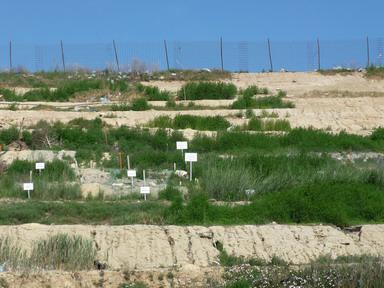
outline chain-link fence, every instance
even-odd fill
[[[272,39],[258,42],[246,41],[233,42],[221,41],[212,41],[190,42],[176,41],[138,42],[122,43],[113,41],[105,44],[71,44],[63,42],[49,45],[33,45],[10,42],[6,44],[0,44],[0,70],[12,70],[44,71],[86,69],[91,70],[99,70],[108,69],[124,71],[151,71],[173,69],[223,69],[229,71],[255,72],[260,71],[277,71],[281,70],[292,71],[310,71],[318,69],[347,68],[356,69],[365,67],[369,64],[379,66],[383,65],[383,38],[363,39],[336,41],[317,40],[309,41],[276,41]]]

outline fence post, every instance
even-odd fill
[[[10,72],[11,72],[13,68],[12,57],[12,41],[9,41],[9,64]]]
[[[268,45],[269,58],[270,66],[270,72],[273,72],[273,65],[272,58],[271,47],[270,40],[269,38],[267,39]]]
[[[119,62],[117,51],[115,40],[113,40],[113,43],[115,58],[118,71],[120,71],[120,67]]]
[[[318,71],[322,70],[321,69],[321,64],[320,49],[320,42],[318,37],[317,39],[317,50],[318,54],[317,52],[318,58]]]
[[[367,56],[367,69],[370,65],[370,52],[369,39],[367,35],[366,40]]]
[[[63,42],[61,39],[60,43],[61,49],[61,54],[63,69],[64,72],[66,72],[65,58],[64,49]]]
[[[220,48],[221,64],[221,70],[223,73],[224,69],[223,54],[223,44],[222,37],[220,37]]]
[[[168,52],[167,43],[165,39],[164,41],[164,45],[166,60],[167,68],[168,72],[170,70],[169,63]]]

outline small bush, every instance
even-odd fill
[[[131,106],[131,110],[136,111],[142,111],[149,110],[150,108],[150,106],[145,98],[136,98],[136,99],[132,101]]]
[[[159,199],[163,199],[165,200],[172,201],[178,198],[183,197],[181,192],[177,189],[176,188],[171,186],[167,186],[166,189],[163,190],[159,192]]]
[[[186,84],[179,90],[177,95],[179,99],[191,100],[212,99],[233,99],[237,93],[237,89],[235,85],[219,82],[218,83],[212,82],[191,82]]]
[[[258,86],[252,85],[253,86],[249,86],[243,91],[242,95],[245,97],[252,97],[256,95],[263,94],[268,94],[269,92],[267,88],[259,88]]]
[[[144,90],[144,93],[146,97],[149,101],[168,101],[170,98],[170,93],[167,91],[160,91],[160,89],[158,87],[146,86]]]

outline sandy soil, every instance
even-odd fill
[[[384,80],[367,80],[362,73],[357,72],[346,75],[325,76],[314,73],[268,73],[234,74],[231,81],[239,87],[245,87],[249,85],[257,85],[268,88],[273,91],[280,89],[288,92],[288,98],[296,104],[296,109],[276,109],[281,119],[287,117],[293,127],[313,127],[338,132],[344,130],[351,133],[366,135],[370,133],[372,129],[384,125]],[[227,117],[234,124],[242,124],[244,121],[231,117],[238,111],[225,109],[217,110],[171,111],[157,111],[153,110],[138,112],[131,111],[123,112],[76,112],[54,111],[20,111],[0,110],[0,126],[5,127],[19,124],[24,117],[27,125],[34,124],[40,120],[68,122],[72,119],[80,117],[91,119],[102,116],[108,124],[133,126],[142,125],[160,115],[169,115],[173,117],[178,114],[205,115],[221,115]],[[155,82],[143,82],[148,85],[155,85],[163,89],[174,91],[180,88],[183,82],[177,81],[153,81]],[[229,105],[231,101],[219,101],[203,100],[195,104],[199,105],[216,106]],[[83,106],[91,103],[41,103],[57,107]],[[164,102],[157,102],[156,106],[163,106]],[[26,103],[22,105],[30,105]]]
[[[298,96],[314,90],[327,91],[347,90],[353,92],[382,91],[384,90],[384,81],[372,80],[365,78],[363,73],[355,72],[348,75],[335,75],[325,76],[315,72],[286,72],[284,73],[278,72],[272,73],[234,73],[231,80],[226,80],[226,82],[232,82],[239,88],[245,88],[250,85],[256,85],[260,87],[266,87],[271,90],[274,91],[281,89],[286,91],[290,94]],[[149,82],[141,82],[145,85],[150,85],[157,86],[161,89],[175,92],[180,89],[185,82],[181,81],[153,81]]]

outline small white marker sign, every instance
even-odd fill
[[[185,153],[185,162],[197,162],[197,153]]]
[[[150,187],[148,186],[143,186],[141,187],[140,188],[140,193],[143,194],[150,194]]]
[[[23,190],[26,191],[33,191],[34,189],[34,184],[32,183],[23,183]]]
[[[177,140],[176,145],[177,150],[187,150],[188,148],[188,142],[186,141],[178,141]]]
[[[136,170],[127,170],[127,176],[130,177],[136,177]]]
[[[45,168],[45,163],[41,162],[37,162],[39,163],[35,163],[35,169],[38,170],[44,170]]]

